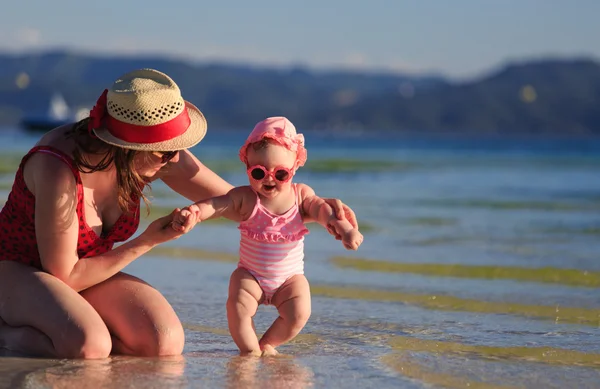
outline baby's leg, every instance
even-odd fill
[[[295,275],[286,281],[278,290],[274,295],[271,301],[278,308],[279,316],[263,336],[260,341],[261,349],[271,354],[274,348],[294,338],[303,328],[311,314],[311,303],[309,283],[304,275]]]
[[[261,355],[260,349],[252,318],[255,314],[258,306],[258,302],[262,299],[263,293],[256,279],[245,269],[241,268],[237,268],[232,274],[230,278],[229,291],[229,296],[227,302],[227,315],[230,334],[240,351],[240,355]]]

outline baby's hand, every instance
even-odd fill
[[[181,231],[184,227],[184,226],[188,219],[194,219],[194,223],[199,222],[200,220],[200,211],[199,207],[194,204],[189,206],[182,209],[174,215],[173,220],[171,224],[173,229],[177,231]]]
[[[357,250],[363,241],[363,236],[358,229],[354,228],[342,234],[342,242],[345,248],[349,250]]]
[[[189,210],[190,213],[193,214],[197,221],[198,222],[202,221],[201,220],[201,214],[200,207],[196,204],[191,204],[191,205],[183,209]]]

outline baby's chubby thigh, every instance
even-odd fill
[[[239,313],[243,316],[247,315],[254,316],[259,303],[263,300],[264,294],[259,284],[252,274],[246,269],[242,267],[238,267],[231,275],[229,285],[227,306],[228,310],[244,311]]]
[[[310,287],[307,278],[302,274],[298,274],[291,277],[280,286],[271,299],[271,304],[277,307],[279,314],[290,327],[300,331],[304,326],[308,320],[311,314],[311,304]]]

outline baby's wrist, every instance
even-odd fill
[[[346,220],[340,220],[335,217],[335,215],[334,215],[328,220],[328,224],[334,227],[340,231],[341,232],[347,232],[353,229],[352,225]]]
[[[325,225],[331,228],[336,231],[337,231],[339,227],[339,223],[337,223],[338,220],[334,217],[332,218],[328,218],[325,223]]]

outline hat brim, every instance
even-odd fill
[[[116,146],[128,149],[146,151],[173,151],[187,149],[192,147],[199,143],[205,137],[207,130],[207,122],[204,116],[200,110],[188,101],[185,101],[187,111],[190,118],[190,125],[184,133],[172,139],[165,141],[150,143],[133,143],[125,141],[114,136],[105,128],[100,128],[94,129],[94,133],[98,138],[107,143]]]

